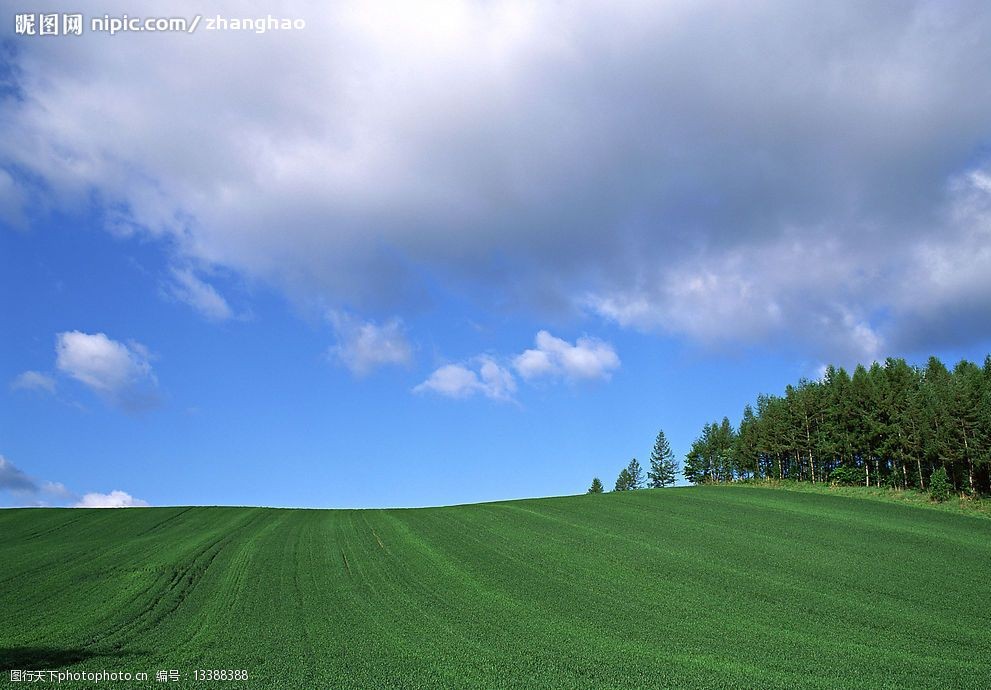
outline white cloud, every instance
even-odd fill
[[[73,492],[68,489],[65,485],[60,482],[45,481],[42,486],[40,491],[62,499],[70,499],[74,497]]]
[[[891,331],[904,346],[920,349],[951,345],[963,337],[977,341],[987,338],[987,327],[991,322],[991,163],[984,168],[971,171],[956,178],[950,188],[950,196],[941,224],[941,232],[913,245],[907,270],[890,285],[894,315]]]
[[[39,490],[39,486],[34,480],[0,454],[0,490],[6,490],[18,494],[36,494]]]
[[[544,377],[561,378],[572,381],[587,379],[608,379],[612,371],[619,368],[620,360],[612,346],[598,339],[582,336],[573,345],[542,329],[535,337],[536,348],[525,351],[513,360],[513,366],[522,378],[528,381]]]
[[[224,297],[211,285],[201,280],[190,268],[177,268],[173,267],[170,272],[171,280],[167,285],[168,293],[176,299],[192,307],[207,319],[214,321],[223,321],[232,318],[234,314]]]
[[[327,315],[333,325],[339,342],[328,351],[329,356],[343,364],[356,376],[364,376],[378,367],[392,365],[408,365],[412,360],[412,349],[407,339],[402,321],[395,317],[380,325],[370,321],[361,321],[346,313],[334,311]]]
[[[433,372],[428,379],[412,389],[414,393],[434,392],[451,398],[466,398],[479,391],[480,383],[477,373],[461,364],[449,364],[440,367]]]
[[[127,345],[111,339],[102,333],[89,334],[78,331],[58,333],[56,344],[56,366],[58,370],[82,383],[109,402],[125,409],[135,411],[154,406],[158,401],[156,380],[149,362],[149,353],[143,345],[132,341]]]
[[[307,17],[307,31],[265,35],[218,32],[208,37],[119,35],[112,51],[97,49],[106,36],[89,34],[73,41],[23,41],[12,58],[19,94],[0,103],[0,166],[25,173],[0,178],[1,215],[31,217],[48,207],[83,208],[98,198],[112,231],[157,236],[194,265],[223,265],[321,303],[395,308],[435,286],[459,295],[471,290],[498,305],[523,295],[523,306],[568,304],[572,294],[592,294],[597,312],[627,324],[705,341],[798,342],[818,350],[862,348],[870,339],[844,325],[844,312],[870,329],[874,312],[891,313],[893,334],[921,323],[896,287],[920,276],[916,252],[935,256],[937,269],[956,260],[955,226],[934,221],[947,180],[984,155],[991,133],[991,90],[985,88],[991,9],[985,1],[880,3],[830,2],[537,3],[491,2],[279,4],[281,14]],[[914,328],[920,337],[991,336],[987,284],[991,257],[969,252],[961,279],[936,279],[924,296],[928,315],[955,314],[942,328]],[[832,236],[839,263],[815,263],[792,246],[816,247]],[[217,316],[225,310],[208,290],[177,284]],[[177,0],[166,13],[191,16],[203,8]],[[107,8],[82,0],[78,11],[98,16]],[[837,328],[819,338],[820,316]]]
[[[15,378],[10,384],[12,389],[17,390],[29,390],[47,392],[45,393],[54,394],[56,389],[56,382],[52,377],[40,372],[28,370],[22,373]]]
[[[23,209],[25,200],[15,181],[6,170],[0,169],[0,222],[8,223],[11,227],[21,230],[26,229],[26,219]]]
[[[131,495],[123,491],[118,490],[114,490],[107,494],[97,493],[87,493],[73,506],[79,508],[115,508],[138,507],[146,507],[149,505],[146,501],[132,497]]]
[[[7,491],[16,496],[20,497],[19,501],[27,500],[26,505],[41,507],[52,505],[71,505],[75,507],[127,507],[148,506],[147,502],[133,497],[128,493],[118,490],[105,494],[96,492],[84,494],[81,498],[62,483],[51,481],[39,482],[18,468],[0,454],[0,491]]]
[[[871,312],[892,295],[868,290],[878,279],[879,266],[864,268],[859,257],[833,235],[825,233],[814,239],[803,239],[799,233],[705,255],[701,254],[679,266],[641,278],[624,289],[586,295],[583,307],[619,325],[645,331],[662,331],[688,337],[701,344],[721,346],[779,341],[795,342],[818,359],[842,363],[869,361],[886,346],[884,335],[871,324]]]
[[[434,371],[428,379],[414,388],[413,393],[433,392],[447,397],[463,399],[479,394],[491,399],[501,401],[512,401],[516,388],[516,383],[510,371],[499,365],[491,356],[481,355],[468,364],[451,364],[443,366]]]
[[[527,350],[512,359],[511,365],[524,381],[530,382],[543,378],[571,381],[599,379],[608,379],[613,371],[621,366],[619,358],[611,344],[586,336],[580,337],[574,345],[541,329],[535,337],[536,348]],[[436,369],[428,379],[414,388],[413,393],[433,392],[447,397],[463,399],[479,394],[494,400],[511,401],[517,389],[516,379],[509,368],[490,355],[481,355],[464,364],[447,364]]]

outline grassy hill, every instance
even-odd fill
[[[991,680],[991,520],[840,496],[734,487],[699,487],[408,510],[289,510],[246,508],[167,508],[116,510],[0,510],[0,668],[147,671],[149,683],[102,683],[98,687],[194,687],[193,669],[247,669],[250,681],[202,683],[204,687],[301,688],[456,687],[819,687],[987,687]],[[182,671],[186,683],[154,683],[159,669]],[[4,671],[0,684],[23,688]]]

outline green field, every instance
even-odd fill
[[[737,487],[698,487],[407,510],[289,510],[249,508],[19,509],[0,512],[0,668],[148,672],[149,683],[99,683],[98,687],[334,688],[435,687],[778,687],[961,687],[991,687],[991,520],[849,497]],[[193,669],[247,669],[249,682],[193,683]],[[159,669],[179,669],[190,681],[156,684]],[[4,671],[0,685],[23,688]],[[60,687],[93,687],[83,681]]]

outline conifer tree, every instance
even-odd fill
[[[615,484],[614,491],[627,491],[633,489],[632,482],[632,478],[628,469],[629,468],[623,468],[619,474]]]
[[[661,488],[674,483],[677,470],[677,462],[674,458],[674,454],[667,440],[663,430],[659,430],[650,458],[650,469],[648,473],[649,487],[654,488]]]
[[[737,474],[735,454],[735,441],[736,435],[728,418],[724,417],[719,425],[713,424],[714,433],[713,462],[720,481],[733,481]]]
[[[982,424],[981,416],[982,408],[982,371],[977,365],[966,361],[960,361],[953,370],[951,392],[949,402],[951,422],[952,443],[950,449],[950,456],[957,462],[964,477],[969,491],[975,491],[975,471],[982,458],[979,430]]]
[[[944,364],[936,357],[932,355],[922,373],[921,392],[921,402],[923,418],[923,454],[927,465],[932,468],[940,466],[949,455],[950,437],[949,403],[950,387],[950,373]]]
[[[632,458],[627,468],[626,467],[630,480],[630,489],[632,490],[644,488],[644,476],[640,465],[636,458]]]
[[[932,473],[930,483],[930,495],[933,500],[939,502],[946,501],[950,495],[950,484],[945,467],[940,467]]]
[[[587,492],[589,494],[601,494],[605,491],[601,481],[598,477],[594,477],[592,481],[591,485]]]
[[[888,358],[883,364],[857,365],[852,376],[842,369],[827,367],[821,380],[800,380],[796,386],[786,386],[783,396],[758,394],[756,408],[746,406],[737,432],[726,417],[720,422],[705,424],[685,457],[683,476],[693,484],[739,480],[759,476],[816,482],[827,481],[931,490],[928,479],[942,467],[953,491],[962,490],[975,494],[991,494],[991,354],[980,364],[963,360],[950,371],[934,356],[922,367],[911,366],[904,359]],[[651,457],[651,485],[655,487],[655,458],[664,452],[662,448]]]
[[[742,418],[736,438],[734,453],[738,470],[744,478],[757,479],[760,475],[760,457],[758,431],[758,421],[751,406],[747,404],[744,409]]]
[[[686,480],[693,484],[702,484],[713,480],[712,464],[714,441],[714,425],[707,423],[703,428],[701,435],[694,440],[685,460],[683,468],[683,474]]]

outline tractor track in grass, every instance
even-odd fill
[[[990,599],[991,524],[932,511],[876,509],[876,503],[794,492],[705,487],[410,510],[324,511],[218,508],[61,513],[0,512],[0,555],[0,625],[10,649],[49,648],[80,650],[67,668],[152,667],[164,655],[192,669],[236,661],[251,670],[251,688],[474,687],[527,688],[552,687],[977,688],[991,676],[991,623],[984,603]]]
[[[195,509],[192,507],[186,507],[180,509],[168,517],[136,535],[138,537],[142,537],[162,529],[167,524],[181,519],[185,515]]]
[[[113,625],[115,618],[108,618],[106,632],[92,637],[83,648],[90,649],[105,646],[124,637],[134,637],[157,626],[181,607],[190,593],[203,579],[211,566],[224,547],[231,542],[236,534],[264,517],[260,512],[248,515],[237,528],[229,532],[224,532],[201,547],[179,565],[162,571],[162,576],[158,578],[147,588],[135,594],[131,601],[135,603],[146,601],[130,621]],[[169,574],[168,581],[162,584]]]

